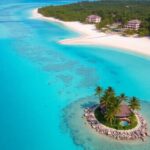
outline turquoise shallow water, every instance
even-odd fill
[[[80,149],[93,150],[104,150],[109,149],[108,145],[110,144],[114,150],[119,149],[143,149],[148,150],[150,143],[142,144],[132,143],[129,147],[121,143],[117,143],[106,138],[102,138],[93,134],[89,134],[91,131],[83,124],[84,122],[81,118],[83,107],[79,107],[81,103],[85,104],[92,99],[86,97],[93,95],[94,91],[96,85],[101,84],[105,87],[112,85],[117,91],[117,93],[124,91],[130,96],[133,95],[137,96],[141,99],[143,108],[142,113],[149,122],[150,110],[149,112],[150,95],[149,91],[150,87],[150,58],[145,58],[137,55],[125,53],[112,48],[84,46],[70,46],[60,45],[58,41],[65,38],[77,36],[77,34],[55,23],[50,23],[32,19],[30,15],[32,9],[47,4],[39,3],[41,1],[33,1],[34,3],[19,3],[28,1],[17,1],[10,0],[11,4],[7,3],[0,3],[0,24],[0,92],[0,150],[47,150],[51,149],[56,150],[65,149],[76,150]],[[63,112],[71,112],[72,116]],[[80,134],[81,126],[84,130]],[[73,122],[72,118],[75,118],[75,123]],[[59,4],[56,0],[54,4]]]
[[[140,141],[117,141],[108,137],[103,135],[99,135],[95,130],[91,129],[91,128],[84,117],[83,116],[84,112],[84,108],[85,108],[91,105],[97,104],[97,99],[96,101],[95,96],[89,96],[91,97],[82,98],[75,102],[70,105],[64,109],[62,117],[63,117],[64,127],[64,131],[67,131],[69,127],[73,140],[74,138],[74,142],[78,145],[82,145],[86,150],[101,150],[99,149],[105,150],[109,150],[110,148],[113,150],[144,150],[149,150],[150,143],[150,139],[149,137],[145,139],[145,142],[138,140]],[[144,116],[148,123],[148,127],[150,128],[150,120],[149,118],[150,114],[149,110],[150,104],[147,102],[142,101],[141,104],[143,108],[143,109],[141,112]]]

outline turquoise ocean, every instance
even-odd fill
[[[71,1],[25,0],[6,0],[0,2],[0,150],[111,150],[149,150],[150,144],[150,138],[146,138],[145,142],[138,141],[130,142],[118,142],[104,136],[100,136],[89,128],[82,117],[83,109],[88,105],[96,102],[94,95],[94,90],[96,86],[100,84],[104,87],[111,86],[116,89],[117,94],[124,92],[129,96],[135,95],[141,100],[142,108],[141,112],[150,126],[150,57],[127,52],[122,50],[108,47],[93,46],[63,45],[59,44],[58,40],[79,36],[78,34],[58,24],[39,20],[31,18],[31,11],[35,8],[51,4],[56,5],[73,2]]]

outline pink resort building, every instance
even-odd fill
[[[139,29],[141,22],[142,21],[135,19],[137,20],[132,20],[128,21],[128,22],[125,26],[126,29],[137,30]]]
[[[87,22],[92,23],[99,23],[101,21],[101,17],[96,15],[91,15],[87,17],[86,20]]]

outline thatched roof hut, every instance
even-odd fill
[[[120,110],[115,116],[118,118],[122,118],[129,117],[132,112],[128,105],[124,103],[121,103],[120,106]]]
[[[126,103],[122,102],[120,105],[120,109],[116,115],[115,116],[115,117],[120,118],[124,118],[129,117],[132,112],[132,111],[128,105]],[[101,104],[100,107],[101,112],[104,114],[106,112],[106,108],[104,104]]]

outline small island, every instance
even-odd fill
[[[96,89],[96,96],[97,94],[99,100],[99,104],[90,107],[85,109],[84,111],[84,115],[87,121],[91,127],[95,129],[98,133],[107,135],[114,138],[118,140],[129,140],[142,139],[144,142],[144,137],[149,136],[148,131],[147,124],[145,120],[138,111],[141,107],[140,105],[140,101],[135,97],[128,98],[124,93],[123,93],[118,96],[115,93],[115,92],[112,87],[108,87],[107,89],[103,91],[101,87],[99,85]]]

